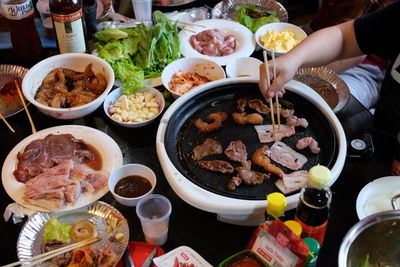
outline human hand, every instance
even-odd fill
[[[293,78],[295,73],[297,70],[297,65],[291,64],[289,60],[284,58],[286,56],[281,56],[275,60],[276,70],[276,75],[275,80],[273,74],[273,60],[268,61],[269,71],[269,76],[272,84],[268,87],[266,69],[265,64],[261,64],[259,68],[260,72],[260,77],[259,88],[261,93],[268,103],[270,99],[276,95],[279,97],[283,96],[285,92],[284,85]]]

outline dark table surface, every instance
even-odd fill
[[[157,157],[155,142],[155,137],[159,120],[143,128],[131,129],[125,128],[112,124],[100,108],[90,115],[76,120],[68,121],[56,120],[41,113],[31,104],[29,110],[38,131],[54,126],[72,124],[89,126],[105,132],[117,142],[123,153],[124,163],[139,163],[148,166],[156,173],[158,180],[154,193],[162,194],[172,201],[173,211],[170,220],[169,235],[167,243],[162,247],[166,252],[183,245],[191,247],[201,255],[210,263],[215,266],[229,256],[245,248],[255,228],[228,224],[218,221],[215,214],[206,212],[193,207],[186,203],[176,195],[169,185],[163,173]],[[337,266],[338,251],[342,240],[347,231],[358,221],[356,210],[356,199],[359,192],[367,183],[377,178],[389,175],[392,158],[391,144],[392,140],[380,138],[372,128],[373,124],[373,117],[357,100],[351,97],[349,102],[338,116],[344,128],[348,140],[359,137],[365,132],[373,132],[375,147],[375,154],[369,162],[360,162],[352,160],[347,160],[340,176],[332,187],[333,195],[329,222],[324,244],[320,252],[317,266]],[[0,164],[2,165],[9,152],[23,139],[31,134],[31,127],[24,111],[7,119],[14,128],[16,133],[12,133],[0,122]],[[11,219],[7,222],[0,219],[0,265],[6,264],[17,260],[16,251],[16,242],[20,231],[25,221],[14,225]],[[144,237],[134,208],[122,206],[114,200],[111,193],[107,193],[102,200],[116,207],[128,219],[130,230],[130,240],[144,241]],[[0,190],[0,211],[4,212],[7,205],[13,202],[1,185]],[[1,64],[19,64],[12,58],[10,50],[0,53]],[[287,212],[287,219],[293,218],[293,210]],[[53,55],[56,51],[48,50],[47,55]]]

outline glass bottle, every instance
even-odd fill
[[[57,44],[59,49],[60,53],[83,53],[87,52],[87,47],[85,39],[85,29],[83,17],[82,2],[81,0],[50,0],[49,2],[51,14],[56,35]]]
[[[281,193],[277,192],[273,193],[272,193],[267,196],[267,206],[265,212],[265,217],[266,221],[272,221],[279,218],[279,219],[283,219],[284,212],[287,205],[285,196]]]
[[[327,225],[329,214],[329,210],[332,194],[330,188],[328,187],[328,183],[331,179],[331,173],[329,169],[321,165],[313,166],[309,171],[309,184],[301,190],[299,202],[296,210],[295,219],[301,225],[303,230],[301,236],[302,238],[311,237],[318,241],[320,245],[322,245]]]
[[[399,176],[400,174],[400,131],[396,136],[395,140],[395,144],[394,148],[395,148],[393,160],[392,165],[391,175],[395,176]]]
[[[14,52],[18,60],[21,64],[30,66],[41,60],[43,55],[43,51],[39,35],[35,25],[35,15],[32,0],[0,0],[3,15],[7,24],[10,34]]]

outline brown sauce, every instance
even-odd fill
[[[118,181],[114,189],[115,193],[123,197],[132,198],[141,196],[145,194],[150,191],[152,186],[150,182],[147,178],[137,175],[133,175],[125,177]]]
[[[93,155],[93,159],[90,161],[84,163],[93,169],[96,170],[102,170],[102,159],[100,154],[96,148],[91,145],[87,144],[86,144],[88,149],[92,154]]]

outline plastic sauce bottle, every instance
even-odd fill
[[[283,223],[296,235],[296,236],[301,237],[302,229],[302,227],[297,221],[293,220],[288,220]]]
[[[309,237],[305,238],[303,240],[307,245],[309,248],[309,254],[306,260],[304,267],[315,267],[317,262],[318,255],[320,248],[319,242],[314,239]]]
[[[87,52],[87,47],[85,39],[85,27],[83,18],[82,1],[80,0],[50,0],[49,2],[51,14],[56,35],[57,44],[59,49],[60,53],[73,53],[80,52],[84,53]]]
[[[265,217],[266,221],[272,221],[278,218],[282,220],[283,214],[284,216],[285,209],[287,205],[285,196],[281,193],[277,192],[273,193],[272,193],[267,196],[267,205],[265,213]]]
[[[301,236],[302,238],[311,237],[318,241],[319,244],[322,245],[327,225],[329,214],[329,210],[332,194],[331,190],[327,185],[331,178],[331,173],[329,169],[321,165],[313,166],[309,171],[309,185],[301,189],[299,202],[296,210],[295,219],[302,227],[303,231]]]
[[[35,25],[34,17],[35,17],[32,0],[0,0],[2,14],[10,32],[14,52],[18,60],[23,64],[31,66],[41,60],[43,55],[43,51],[39,35]]]

